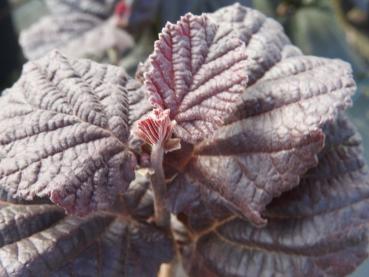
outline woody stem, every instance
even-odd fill
[[[154,171],[151,177],[152,189],[153,189],[154,199],[155,223],[160,227],[165,228],[169,228],[170,222],[170,214],[166,207],[165,200],[165,196],[167,191],[166,186],[165,177],[163,167],[163,163],[164,149],[161,143],[157,143],[152,146],[151,159],[151,166]]]

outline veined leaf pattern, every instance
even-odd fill
[[[125,190],[134,176],[135,156],[126,148],[129,135],[129,106],[127,85],[130,81],[124,71],[114,66],[102,65],[86,60],[77,60],[69,59],[55,51],[42,59],[25,65],[21,78],[1,100],[0,123],[0,186],[15,197],[30,200],[36,197],[48,197],[69,212],[83,215],[91,211],[108,208],[114,201],[117,193]]]
[[[325,126],[324,130],[327,136],[326,145],[319,157],[319,165],[311,170],[303,177],[299,186],[276,199],[268,206],[264,214],[268,220],[268,225],[264,228],[255,228],[248,222],[234,216],[224,218],[210,225],[211,218],[207,218],[209,225],[199,228],[206,217],[204,212],[198,217],[196,210],[206,210],[207,204],[198,202],[198,208],[189,213],[188,226],[196,238],[191,245],[184,247],[182,252],[186,260],[185,264],[191,276],[328,276],[345,276],[354,270],[368,255],[368,241],[369,175],[362,156],[361,141],[354,129],[344,116],[340,116],[338,120]]]
[[[170,236],[153,226],[143,222],[136,221],[127,216],[98,212],[83,218],[72,216],[65,216],[63,210],[54,205],[6,205],[0,208],[0,276],[32,276],[36,275],[59,276],[136,276],[151,277],[156,276],[161,264],[170,261],[174,253],[173,246]]]
[[[186,165],[179,168],[172,186],[178,186],[186,180],[190,183],[195,183],[208,189],[217,194],[237,213],[242,215],[257,225],[264,225],[267,221],[260,216],[265,207],[275,197],[299,184],[301,176],[317,164],[317,155],[322,149],[324,142],[324,134],[321,128],[325,123],[333,120],[339,111],[351,106],[351,96],[356,88],[350,66],[342,61],[302,55],[296,47],[292,46],[278,23],[254,10],[236,4],[209,15],[215,21],[226,26],[224,29],[236,35],[244,42],[247,58],[244,73],[249,81],[247,86],[237,98],[238,102],[232,105],[235,111],[224,117],[224,123],[215,130],[211,135],[193,145],[192,157]],[[178,189],[178,194],[172,197],[181,197]],[[210,116],[206,112],[203,116]]]
[[[205,16],[195,16],[191,14],[186,14],[175,24],[168,23],[160,35],[153,53],[149,58],[150,66],[144,77],[146,86],[152,103],[164,109],[170,109],[170,117],[178,123],[174,131],[177,136],[187,142],[194,143],[210,135],[221,125],[223,120],[237,101],[239,95],[243,92],[247,82],[247,77],[244,73],[246,66],[245,48],[241,40],[231,34],[228,29],[224,29],[210,20]]]

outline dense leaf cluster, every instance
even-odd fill
[[[349,274],[367,257],[369,192],[369,180],[358,135],[344,113],[356,88],[350,65],[342,61],[303,55],[299,49],[292,45],[277,22],[252,9],[236,4],[202,16],[185,15],[176,24],[168,23],[164,28],[149,59],[139,67],[136,79],[130,78],[121,68],[67,57],[57,50],[25,66],[21,77],[0,101],[0,195],[2,200],[0,210],[0,274],[6,276],[32,276],[42,273],[53,276],[156,276],[161,263],[170,263],[176,254],[180,255],[184,267],[190,276],[341,276]],[[159,205],[178,218],[182,225],[167,228],[156,221]],[[160,196],[154,184],[161,178],[153,178],[162,168],[163,185]],[[176,148],[165,148],[167,141],[175,139]]]

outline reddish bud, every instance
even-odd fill
[[[175,126],[176,122],[171,120],[169,116],[170,110],[164,110],[157,108],[152,111],[147,117],[139,121],[135,132],[137,136],[145,142],[150,145],[161,144],[164,148],[166,152],[172,151],[176,150],[180,148],[180,144],[179,139],[171,139],[172,133]]]

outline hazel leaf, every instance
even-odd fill
[[[174,132],[177,136],[187,142],[195,143],[210,135],[216,130],[244,90],[248,78],[244,73],[246,66],[245,46],[237,37],[230,35],[229,31],[212,22],[206,15],[196,16],[188,13],[175,24],[168,23],[163,30],[155,44],[154,52],[149,58],[150,65],[145,75],[145,84],[148,90],[151,102],[164,110],[169,109],[171,119],[177,122]]]
[[[208,16],[217,19],[221,24],[230,25],[229,29],[243,41],[246,48],[247,57],[245,74],[248,78],[249,84],[238,97],[238,102],[233,104],[234,111],[225,117],[222,124],[208,137],[196,143],[191,150],[177,162],[178,156],[167,163],[174,168],[173,190],[178,193],[170,195],[175,198],[188,198],[187,194],[181,197],[181,189],[176,188],[186,182],[204,187],[216,194],[237,214],[243,216],[256,225],[266,225],[266,220],[262,218],[261,213],[274,198],[298,185],[301,177],[309,169],[317,165],[317,154],[322,150],[324,143],[323,125],[335,119],[338,112],[345,109],[351,105],[351,98],[356,88],[350,65],[342,61],[302,55],[296,47],[292,46],[278,23],[254,10],[237,5],[233,5]]]
[[[299,186],[277,198],[268,206],[264,214],[269,224],[264,228],[255,228],[248,222],[234,216],[227,216],[218,219],[213,217],[214,206],[202,201],[197,201],[197,207],[187,213],[188,228],[197,239],[182,248],[182,253],[185,259],[185,265],[191,276],[243,276],[247,275],[268,276],[277,273],[281,276],[346,276],[368,257],[368,241],[369,175],[362,155],[361,142],[355,130],[345,117],[340,116],[336,122],[325,126],[324,131],[327,136],[325,148],[319,156],[319,165],[311,170],[303,177]],[[208,222],[207,227],[202,223]],[[206,207],[211,207],[212,212]]]
[[[42,198],[47,197],[71,213],[83,215],[95,210],[109,208],[114,201],[116,194],[125,190],[134,176],[135,156],[126,148],[129,134],[129,106],[127,85],[130,79],[122,69],[113,66],[102,65],[86,60],[77,60],[69,59],[55,51],[39,60],[26,64],[21,77],[1,100],[0,125],[0,186],[12,197],[30,200],[36,197]]]
[[[32,276],[36,275],[59,276],[139,276],[148,277],[155,276],[159,270],[161,263],[170,261],[174,253],[171,237],[164,232],[151,225],[133,220],[126,217],[100,212],[81,218],[73,216],[65,216],[63,210],[53,205],[5,205],[0,210],[0,232],[1,236],[0,245],[0,276]]]

